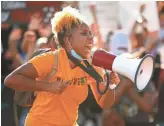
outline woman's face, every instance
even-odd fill
[[[89,59],[90,57],[91,50],[93,46],[93,36],[91,31],[89,27],[87,26],[89,25],[87,25],[83,23],[84,24],[82,24],[75,28],[73,28],[72,32],[72,36],[70,38],[70,42],[72,47],[82,58]]]

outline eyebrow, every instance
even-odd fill
[[[86,32],[91,31],[88,29],[80,28],[80,30],[82,30]]]

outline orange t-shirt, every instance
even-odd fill
[[[74,126],[76,125],[76,121],[78,117],[78,110],[79,104],[80,104],[87,98],[88,92],[88,87],[87,80],[92,81],[91,77],[86,73],[79,67],[77,67],[73,69],[70,67],[69,61],[66,53],[64,49],[60,48],[58,51],[58,69],[56,73],[49,81],[52,82],[58,80],[56,79],[65,81],[70,80],[70,84],[66,88],[62,94],[55,94],[47,92],[41,91],[37,94],[37,96],[29,113],[27,117],[25,126]],[[43,54],[32,59],[28,62],[32,63],[38,73],[40,79],[41,78],[42,79],[50,73],[53,66],[54,65],[55,57],[53,52],[50,52]]]

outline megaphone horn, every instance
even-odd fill
[[[127,53],[124,53],[118,56],[115,55],[110,53],[103,50],[96,50],[92,55],[92,64],[96,66],[101,67],[105,69],[113,71],[126,77],[130,79],[136,86],[139,91],[140,91],[144,90],[146,86],[147,86],[151,79],[154,71],[154,59],[152,55],[148,54],[142,58],[141,59],[135,58],[131,58],[131,54]]]

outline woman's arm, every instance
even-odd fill
[[[102,95],[98,92],[97,88],[96,83],[90,83],[90,86],[94,96],[97,102],[100,106],[100,107],[104,108],[108,108],[112,107],[115,103],[115,100],[123,94],[124,90],[124,88],[122,88],[118,90],[115,91],[115,89],[111,90],[112,89],[108,89],[106,93]],[[120,81],[118,75],[113,72],[110,74],[110,83],[113,83],[111,84],[116,83],[114,84],[118,85]],[[105,86],[104,83],[101,83],[100,85],[100,89],[103,90],[104,90]]]
[[[128,88],[129,84],[125,84],[124,86],[124,84],[120,84],[119,86],[112,90],[113,89],[108,89],[108,91],[103,95],[99,94],[97,90],[96,83],[92,83],[90,86],[94,96],[97,102],[100,106],[100,107],[105,109],[110,108],[119,102],[121,96],[125,93],[127,88]],[[105,87],[103,83],[101,89],[103,89]]]
[[[37,81],[34,79],[38,77],[38,74],[36,70],[32,64],[30,63],[26,63],[15,70],[10,74],[6,77],[4,82],[5,84],[5,86],[18,90],[27,91],[45,91],[47,89],[47,85],[44,83],[40,81]]]
[[[9,87],[17,90],[28,91],[45,91],[50,92],[56,94],[61,94],[66,87],[67,87],[69,82],[65,82],[57,81],[49,83],[47,79],[47,81],[36,81],[35,79],[39,77],[44,79],[48,75],[51,73],[52,68],[54,65],[55,58],[53,53],[51,51],[50,53],[46,53],[33,58],[33,59],[18,68],[9,75],[7,77],[5,80],[5,85]]]
[[[114,90],[108,89],[106,93],[102,95],[98,92],[97,88],[96,84],[97,85],[96,83],[91,83],[90,86],[92,91],[97,103],[99,104],[101,108],[104,108],[109,107],[109,108],[113,105],[115,98],[114,94]],[[104,90],[105,87],[103,82],[102,84],[101,82],[100,87],[101,87],[100,90]]]
[[[15,70],[10,74],[6,77],[5,81],[5,85],[11,88],[13,88],[17,90],[32,91],[41,91],[46,89],[47,88],[47,84],[46,86],[45,83],[37,81],[34,80],[39,77],[42,78],[43,78],[50,73],[52,68],[54,64],[55,56],[54,57],[53,53],[45,53],[47,54],[40,55],[32,59]]]

